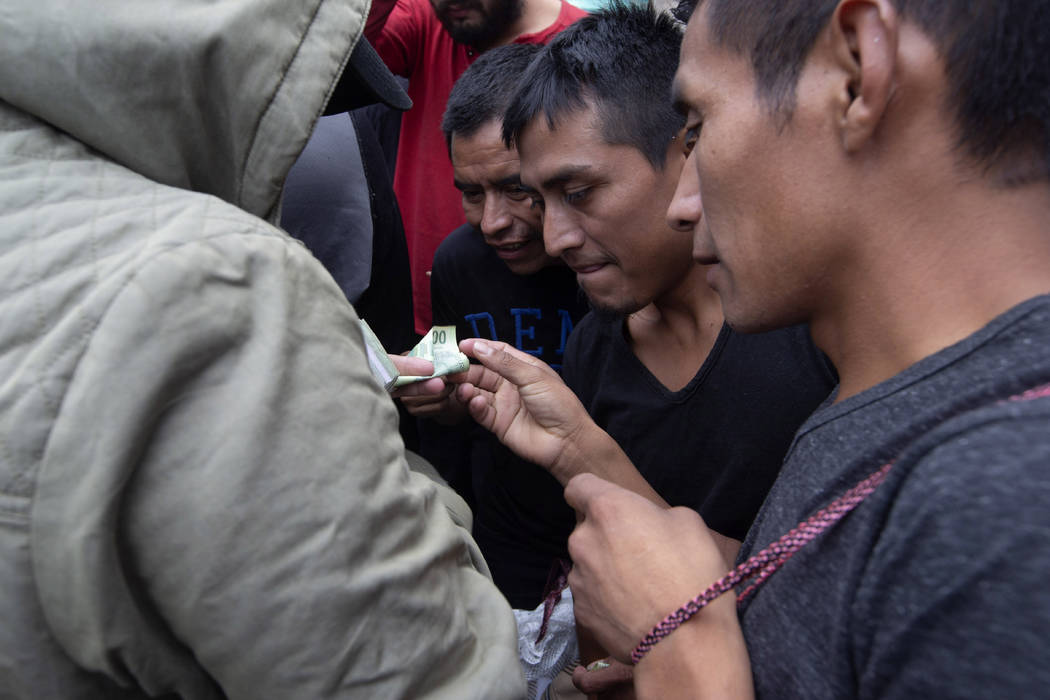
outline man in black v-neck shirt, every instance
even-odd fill
[[[566,349],[563,376],[595,421],[617,441],[652,488],[669,504],[694,507],[716,531],[737,541],[743,538],[777,473],[794,431],[831,391],[835,377],[803,326],[755,336],[739,336],[725,325],[718,296],[705,282],[705,268],[692,261],[692,229],[670,227],[665,216],[684,163],[679,133],[683,120],[667,99],[677,64],[680,33],[671,21],[642,9],[623,9],[586,18],[559,36],[531,65],[504,120],[504,134],[518,142],[523,182],[535,190],[544,208],[544,236],[548,252],[566,260],[595,309],[578,325]],[[621,60],[622,47],[644,52],[639,64]]]
[[[514,45],[492,49],[474,63],[456,83],[449,98],[442,127],[447,137],[456,186],[460,190],[467,224],[453,231],[438,247],[430,279],[434,324],[455,326],[458,339],[475,337],[503,341],[559,370],[570,333],[589,308],[570,269],[544,251],[539,209],[532,208],[528,193],[521,187],[517,151],[501,141],[501,119],[515,82],[540,47],[532,45]],[[451,394],[452,386],[439,386],[438,392],[419,396],[420,386],[401,399],[410,412],[420,417],[420,451],[473,506],[473,533],[497,585],[514,608],[532,609],[540,603],[554,562],[567,558],[566,539],[576,519],[562,497],[560,484],[542,468],[517,457],[489,433],[475,425]]]

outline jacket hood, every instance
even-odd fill
[[[0,8],[0,100],[40,118],[115,161],[157,182],[217,196],[263,218],[274,214],[285,175],[304,146],[362,31],[370,0],[78,0],[6,0]]]

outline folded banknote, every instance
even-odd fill
[[[454,326],[434,326],[407,355],[414,357],[418,357],[431,361],[434,366],[434,373],[424,376],[400,375],[378,339],[364,320],[359,320],[367,343],[366,347],[369,363],[373,373],[387,391],[403,386],[431,378],[464,371],[469,367],[469,360],[459,349]]]

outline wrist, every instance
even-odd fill
[[[549,470],[564,487],[574,476],[583,473],[591,473],[644,497],[661,507],[665,508],[670,507],[637,470],[626,454],[612,437],[589,419],[576,436],[566,441],[566,448]]]
[[[753,694],[750,664],[746,646],[737,616],[734,596],[726,595],[710,604],[653,647],[634,668],[635,687],[639,699],[652,698],[752,698]]]
[[[628,460],[618,445],[607,433],[589,420],[565,440],[565,446],[550,468],[550,473],[564,486],[576,475],[584,473],[592,473],[606,478],[606,471],[598,465],[607,465],[619,459]]]

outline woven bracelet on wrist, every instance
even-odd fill
[[[891,462],[881,467],[823,509],[798,525],[785,535],[745,561],[713,584],[701,594],[667,616],[648,633],[631,653],[631,660],[636,665],[660,641],[725,592],[745,581],[753,580],[737,597],[738,605],[745,601],[774,573],[801,548],[840,520],[862,502],[884,481],[892,466]],[[1050,396],[1050,383],[1011,397],[1007,401],[1024,401]]]

